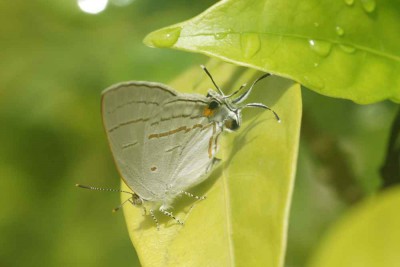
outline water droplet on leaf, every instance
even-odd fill
[[[177,41],[180,36],[180,35],[182,28],[180,27],[175,27],[173,28],[168,28],[157,31],[150,34],[145,38],[144,42],[148,45],[161,48],[165,48],[172,47]]]
[[[344,35],[344,31],[343,28],[339,27],[341,26],[336,26],[336,28],[335,29],[338,36],[343,36]]]
[[[214,38],[217,40],[220,40],[227,37],[228,34],[232,33],[232,29],[226,29],[228,30],[221,31],[214,34]]]
[[[344,0],[345,3],[349,6],[353,5],[354,4],[354,0]]]
[[[318,54],[319,55],[325,57],[330,53],[332,47],[330,43],[325,41],[317,40],[309,40],[309,44],[312,50]]]
[[[261,41],[259,35],[254,33],[245,33],[241,35],[241,46],[244,57],[248,59],[255,55],[260,49],[261,45]]]
[[[344,44],[338,46],[345,52],[351,54],[349,53],[354,53],[356,49],[354,49],[356,48],[350,45],[342,45]]]
[[[361,0],[361,5],[362,3],[363,8],[367,13],[371,13],[375,10],[376,6],[376,4],[375,0]]]
[[[214,37],[216,40],[220,40],[226,37],[227,35],[227,33],[225,32],[218,32],[220,33],[216,33],[215,32]]]

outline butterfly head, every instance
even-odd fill
[[[242,85],[239,89],[228,95],[225,95],[221,89],[217,86],[208,70],[203,66],[202,67],[210,78],[218,91],[210,90],[208,91],[207,98],[209,99],[208,106],[204,109],[203,115],[207,117],[212,121],[219,123],[225,129],[229,131],[234,131],[240,128],[242,121],[241,112],[244,108],[253,107],[267,109],[273,112],[276,119],[280,122],[279,116],[271,109],[267,106],[261,103],[252,103],[242,104],[247,99],[256,83],[261,80],[269,76],[271,74],[265,74],[254,81],[247,91],[241,94],[239,94],[242,90],[246,87],[246,84]],[[238,93],[239,96],[235,97]]]
[[[220,123],[223,128],[229,131],[234,131],[238,129],[241,125],[242,120],[241,117],[241,110],[242,108],[237,105],[233,103],[231,99],[213,90],[209,90],[207,96],[209,100],[208,106],[204,109],[204,115],[208,117],[212,121]]]

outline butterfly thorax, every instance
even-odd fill
[[[209,100],[208,106],[205,109],[203,113],[208,118],[210,122],[216,122],[220,127],[229,131],[235,131],[240,127],[241,123],[241,110],[236,104],[232,103],[231,99],[221,95],[213,90],[209,90],[207,97]]]

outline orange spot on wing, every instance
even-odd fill
[[[203,115],[207,117],[209,117],[213,115],[214,111],[211,109],[207,107],[206,107],[203,112]]]

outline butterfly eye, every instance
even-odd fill
[[[238,121],[234,119],[229,119],[225,121],[225,127],[230,130],[233,131],[237,130],[240,126]]]
[[[208,107],[211,111],[212,110],[216,109],[219,105],[219,103],[217,101],[213,100],[209,103]]]

